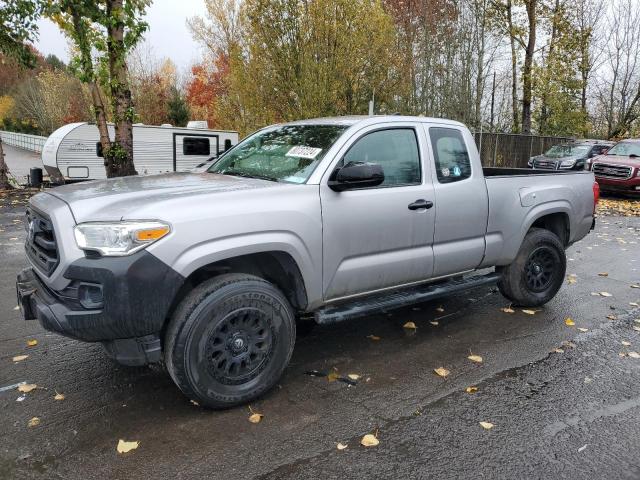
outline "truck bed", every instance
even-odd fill
[[[506,265],[514,258],[526,233],[539,212],[543,211],[547,214],[563,215],[568,222],[569,236],[568,245],[587,235],[592,223],[593,205],[592,187],[595,180],[591,171],[547,171],[512,168],[483,168],[486,180],[489,206],[489,215],[487,224],[486,251],[482,266],[495,265]]]

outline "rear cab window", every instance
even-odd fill
[[[436,175],[439,183],[451,183],[467,179],[471,176],[472,170],[470,157],[462,134],[458,129],[445,127],[429,127],[429,135],[434,159]]]

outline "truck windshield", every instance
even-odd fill
[[[223,156],[213,165],[209,168],[207,172],[295,183],[305,183],[328,150],[348,127],[343,125],[284,125],[265,129],[258,132],[244,140]]]
[[[559,158],[572,156],[580,156],[584,155],[588,152],[591,147],[590,145],[556,145],[549,149],[544,155],[551,158]]]
[[[640,143],[621,142],[618,143],[607,152],[607,155],[632,156],[640,157]]]

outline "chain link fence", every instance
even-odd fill
[[[0,137],[3,143],[37,153],[41,153],[42,149],[48,137],[6,131],[0,130]]]
[[[527,168],[527,163],[530,157],[542,154],[554,145],[573,141],[573,138],[500,133],[474,132],[474,138],[479,151],[483,166],[490,167]]]

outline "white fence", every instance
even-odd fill
[[[40,136],[6,131],[0,130],[0,137],[3,143],[38,153],[41,153],[42,150],[47,137]]]

